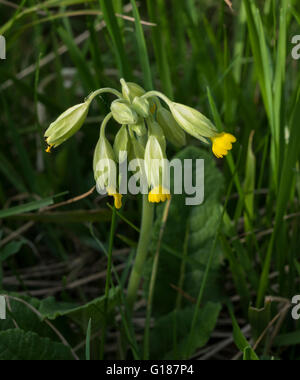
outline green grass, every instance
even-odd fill
[[[300,290],[299,280],[300,208],[299,148],[300,144],[300,62],[292,59],[292,36],[300,34],[300,10],[297,0],[233,0],[233,11],[221,0],[150,0],[139,2],[134,0],[46,1],[26,0],[18,3],[0,2],[0,34],[6,37],[7,61],[0,61],[1,138],[0,143],[0,294],[17,294],[25,303],[12,303],[8,320],[0,324],[0,331],[8,341],[16,324],[45,350],[56,349],[58,358],[70,354],[46,322],[55,327],[82,360],[164,358],[242,359],[246,360],[267,359],[298,360],[300,356],[298,344],[300,327],[286,306]],[[94,186],[92,167],[93,152],[99,137],[99,125],[110,108],[111,96],[101,96],[91,110],[87,122],[78,135],[47,156],[44,151],[43,132],[62,111],[80,102],[99,87],[113,87],[119,90],[121,77],[139,84],[148,90],[160,90],[173,100],[199,109],[213,121],[219,130],[233,133],[239,141],[226,159],[215,161],[207,147],[188,137],[189,150],[180,151],[168,146],[168,157],[196,155],[205,157],[207,176],[206,202],[200,207],[184,208],[175,196],[167,216],[163,206],[157,208],[148,259],[144,267],[143,280],[133,316],[126,303],[126,291],[138,241],[142,210],[142,197],[127,196],[122,211],[116,211],[94,192],[76,199]],[[68,312],[58,319],[49,317],[99,298],[96,310],[84,306],[79,312]],[[25,304],[29,304],[47,319],[38,322]],[[113,123],[107,136],[112,141],[118,127]],[[223,345],[232,336],[231,344]]]

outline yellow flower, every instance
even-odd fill
[[[47,150],[46,148],[46,153],[51,153],[53,146],[54,145],[48,145]]]
[[[123,196],[121,194],[117,193],[109,193],[109,197],[110,196],[114,197],[114,204],[117,209],[121,209],[122,207],[122,198]]]
[[[232,144],[236,142],[237,140],[234,136],[228,133],[224,133],[219,134],[215,137],[211,138],[213,145],[212,149],[214,154],[217,158],[222,158],[227,155],[230,150],[232,149]]]
[[[161,186],[154,188],[149,194],[148,199],[150,203],[157,203],[164,202],[171,199],[171,196],[168,190],[165,189]]]

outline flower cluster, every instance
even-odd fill
[[[205,143],[212,142],[212,150],[216,157],[221,158],[227,155],[236,139],[232,134],[218,132],[210,120],[196,110],[187,106],[173,102],[160,92],[154,91],[146,92],[143,88],[134,83],[127,83],[123,78],[121,82],[122,92],[107,88],[96,91],[89,96],[85,102],[71,108],[62,114],[48,129],[45,134],[46,141],[48,145],[47,152],[60,145],[75,134],[83,126],[91,104],[95,98],[103,93],[108,92],[117,96],[117,100],[113,101],[111,105],[111,111],[105,118],[101,127],[99,140],[96,146],[94,156],[94,173],[98,191],[105,190],[109,195],[114,197],[116,209],[122,208],[122,196],[119,190],[120,183],[115,185],[110,180],[115,169],[115,162],[126,160],[128,156],[131,160],[144,160],[144,169],[142,175],[144,175],[149,189],[149,202],[156,203],[163,202],[170,199],[170,191],[163,181],[164,163],[167,157],[166,152],[166,142],[168,141],[178,148],[186,146],[186,132]],[[113,147],[106,137],[106,127],[112,118],[121,126],[115,138]]]

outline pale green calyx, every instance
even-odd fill
[[[140,119],[136,125],[132,125],[131,128],[136,134],[136,135],[140,137],[145,136],[147,132],[147,128],[146,128],[144,119]]]
[[[94,176],[97,186],[98,193],[106,189],[111,193],[115,193],[117,188],[117,184],[112,182],[116,177],[116,167],[114,163],[116,161],[115,156],[113,149],[111,145],[105,136],[101,135],[95,149],[94,156],[93,164],[94,172]]]
[[[155,188],[161,186],[165,186],[162,182],[163,177],[163,173],[166,173],[166,154],[159,141],[157,137],[151,134],[146,145],[145,154],[145,169],[149,187]]]
[[[178,124],[189,134],[202,141],[207,143],[206,138],[212,138],[218,135],[218,131],[217,130],[210,120],[198,111],[190,107],[177,103],[170,103],[169,105],[171,113]]]
[[[127,124],[128,125],[137,124],[139,118],[136,112],[132,107],[128,101],[124,100],[117,100],[113,102],[111,106],[111,110],[113,117],[119,124],[123,125]]]
[[[153,119],[155,118],[150,118],[148,119],[149,135],[151,136],[155,136],[160,144],[163,151],[166,151],[166,138],[164,134],[164,132],[160,125]]]
[[[120,163],[124,162],[127,158],[129,154],[130,148],[130,140],[128,132],[127,127],[126,125],[123,125],[118,132],[115,139],[114,146],[114,151],[116,159],[119,163]]]
[[[145,148],[140,141],[136,138],[131,130],[129,132],[131,149],[129,153],[129,158],[130,160],[139,159],[144,159],[145,153]]]
[[[163,130],[167,140],[168,140],[175,146],[179,148],[185,146],[186,144],[186,135],[184,131],[178,124],[172,115],[168,110],[163,107],[159,107],[157,111],[157,113],[156,117],[159,124]]]
[[[132,105],[134,109],[138,114],[140,116],[143,118],[145,118],[149,117],[150,113],[150,107],[149,102],[145,99],[139,97],[135,97],[132,103]]]
[[[81,128],[85,121],[88,113],[90,104],[90,99],[85,102],[77,105],[69,109],[62,114],[57,120],[52,123],[45,133],[46,141],[49,147],[48,150],[49,151],[51,147],[57,147],[74,135],[77,131]]]
[[[127,82],[123,79],[121,79],[122,91],[123,97],[128,101],[131,103],[136,97],[140,97],[144,95],[146,93],[144,89],[140,86],[137,84],[129,82]]]

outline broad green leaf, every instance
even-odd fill
[[[3,331],[15,328],[15,322],[21,330],[33,332],[37,334],[41,337],[47,337],[57,342],[58,338],[57,336],[53,331],[45,322],[40,319],[38,315],[34,311],[30,309],[30,306],[34,308],[39,313],[41,313],[41,304],[45,301],[41,301],[37,299],[26,296],[20,295],[16,293],[9,293],[8,295],[16,298],[29,304],[29,306],[15,299],[11,298],[9,299],[9,303],[10,307],[7,311],[7,316],[6,320],[1,321],[0,326],[0,331]],[[65,334],[69,334],[70,332],[67,325],[61,320],[54,323],[55,327],[65,332]],[[66,309],[70,309],[74,305],[59,303],[58,302],[56,307],[58,307]]]
[[[3,361],[7,360],[12,361],[22,361],[20,360],[33,361],[70,360],[73,359],[69,348],[60,343],[54,342],[47,338],[43,338],[32,332],[28,332],[18,329],[13,330],[8,330],[0,333],[0,360]]]
[[[59,304],[57,304],[54,298],[49,298],[41,302],[40,311],[44,318],[51,320],[55,320],[59,317],[67,317],[71,319],[79,325],[83,330],[86,333],[89,320],[92,319],[93,323],[93,329],[96,330],[103,324],[105,316],[105,296],[102,296],[82,306],[68,309],[65,307],[59,309]],[[110,316],[114,311],[120,300],[120,288],[110,289],[107,306],[107,312]]]
[[[194,307],[191,306],[177,311],[176,310],[156,320],[154,328],[151,333],[151,359],[163,359],[167,360],[182,359],[186,342],[194,314]],[[191,343],[192,347],[190,351],[194,353],[198,349],[206,345],[215,326],[221,309],[221,305],[217,303],[211,303],[209,302],[203,307],[199,311],[196,330]],[[174,344],[174,332],[175,324],[177,329],[176,344]]]

